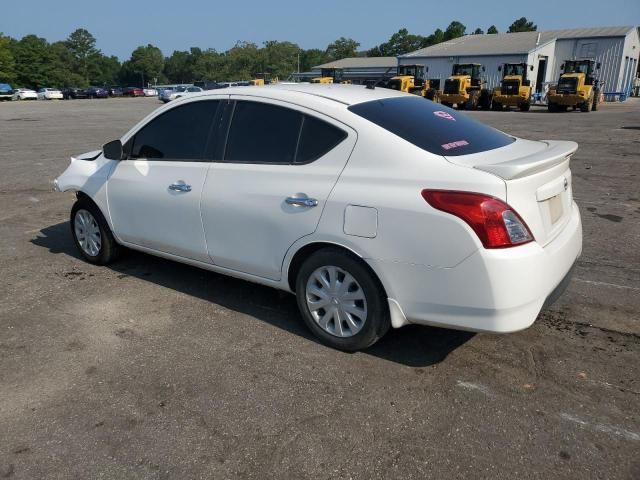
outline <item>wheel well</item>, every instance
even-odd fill
[[[360,257],[352,251],[339,245],[330,243],[319,242],[306,245],[296,252],[289,265],[288,274],[288,284],[291,291],[295,293],[295,286],[298,273],[303,264],[311,255],[320,250],[325,249],[331,249],[340,251],[347,254],[361,262],[369,271],[384,293],[386,299],[387,296],[386,289],[371,266]]]

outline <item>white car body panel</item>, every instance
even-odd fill
[[[136,249],[247,280],[290,291],[289,267],[298,251],[315,243],[337,245],[354,253],[369,265],[384,286],[394,328],[409,323],[436,325],[475,331],[512,332],[531,325],[548,297],[565,278],[582,249],[581,215],[572,199],[569,159],[577,147],[571,142],[534,142],[519,140],[506,147],[475,155],[444,157],[427,152],[347,110],[349,104],[404,95],[396,91],[344,85],[280,85],[260,87],[241,87],[191,94],[156,110],[122,137],[123,144],[144,124],[168,109],[203,98],[251,98],[270,103],[285,104],[342,125],[350,133],[345,141],[318,160],[307,165],[165,162],[137,160],[115,161],[79,155],[56,181],[57,189],[81,191],[92,198],[104,213],[119,242]],[[515,247],[486,250],[473,230],[462,219],[435,209],[421,197],[422,189],[462,190],[490,195],[510,204],[528,225],[536,241]],[[284,201],[287,196],[302,193],[319,200],[318,207],[294,213]],[[172,195],[167,185],[182,180],[194,189],[186,195]],[[549,200],[556,198],[552,222]]]

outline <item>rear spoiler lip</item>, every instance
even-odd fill
[[[547,144],[547,148],[540,151],[504,162],[493,164],[478,165],[473,168],[493,174],[505,180],[512,180],[528,176],[548,169],[569,160],[576,151],[579,145],[576,142],[570,141],[542,140],[542,143]]]

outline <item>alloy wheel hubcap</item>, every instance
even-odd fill
[[[101,248],[101,234],[99,226],[93,215],[88,211],[84,209],[80,209],[76,213],[74,220],[74,228],[77,240],[80,247],[84,253],[92,257],[98,256]]]
[[[332,335],[339,337],[350,337],[358,333],[364,326],[367,316],[367,304],[364,292],[359,284],[351,274],[336,266],[324,266],[315,270],[308,279],[306,289],[306,302],[313,319],[323,330]]]

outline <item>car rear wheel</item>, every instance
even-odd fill
[[[94,264],[105,265],[112,262],[118,257],[120,250],[107,223],[99,209],[88,198],[79,198],[72,208],[70,221],[72,234],[75,244],[83,258],[89,262]]]
[[[389,314],[385,293],[378,280],[368,267],[358,258],[346,252],[336,249],[328,248],[317,251],[304,262],[298,273],[296,281],[296,293],[298,305],[304,320],[310,330],[324,343],[334,348],[345,351],[357,351],[371,346],[388,331],[390,324]]]

